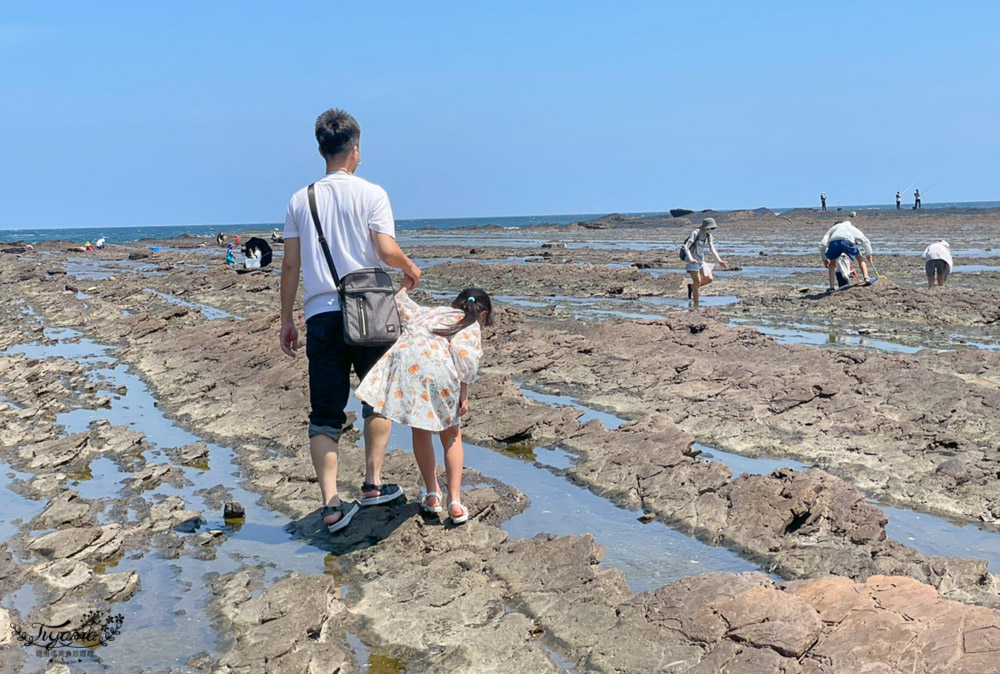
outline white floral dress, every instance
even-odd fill
[[[459,424],[458,410],[461,383],[473,383],[482,354],[480,325],[477,321],[449,338],[433,334],[433,330],[453,326],[463,318],[463,312],[449,307],[420,307],[402,290],[395,296],[402,324],[402,334],[397,341],[370,370],[355,393],[356,397],[372,406],[375,412],[395,422],[430,431],[441,431]]]

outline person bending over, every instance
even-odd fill
[[[868,238],[848,220],[836,224],[827,231],[820,243],[820,250],[829,275],[829,294],[837,289],[836,272],[836,262],[842,255],[846,255],[850,260],[859,262],[866,286],[874,282],[868,275],[868,270],[865,260],[860,258],[859,244],[863,247],[868,261],[872,261],[872,246]]]

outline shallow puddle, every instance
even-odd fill
[[[289,518],[258,504],[259,496],[241,487],[233,451],[208,442],[208,460],[201,468],[174,464],[188,483],[181,488],[164,483],[142,494],[151,504],[166,496],[179,496],[205,520],[198,531],[218,530],[224,532],[214,560],[202,561],[186,555],[174,560],[163,560],[154,549],[139,556],[132,550],[114,564],[112,571],[136,570],[140,575],[141,589],[133,598],[114,607],[125,616],[123,637],[97,650],[105,665],[122,669],[160,669],[169,665],[177,667],[201,651],[217,652],[216,635],[204,607],[211,596],[204,576],[208,573],[227,573],[246,565],[264,567],[269,581],[293,572],[318,575],[326,570],[325,551],[294,538],[287,530]],[[73,330],[46,330],[46,337],[58,340],[52,344],[21,345],[8,351],[43,357],[73,357],[91,366],[90,376],[109,390],[97,393],[111,396],[110,408],[93,410],[78,409],[56,417],[69,433],[84,431],[93,420],[106,419],[144,433],[150,448],[144,454],[148,463],[171,463],[161,450],[182,447],[201,440],[162,415],[143,381],[107,353],[112,349],[82,338]],[[96,500],[117,498],[123,482],[134,474],[122,470],[111,458],[95,457],[85,473],[70,476],[68,484],[84,498]],[[30,519],[45,506],[4,490],[0,498],[5,515],[1,531],[6,538],[16,531],[10,521],[16,518]],[[230,493],[224,500],[238,500],[246,509],[246,521],[240,526],[229,526],[217,505],[195,492],[222,484]],[[33,477],[6,469],[2,472],[26,481]],[[124,385],[125,394],[112,393]],[[109,520],[102,512],[102,523]]]
[[[531,538],[542,532],[562,536],[590,534],[608,550],[603,564],[621,569],[631,588],[638,592],[654,589],[684,577],[711,571],[743,572],[760,568],[728,549],[710,546],[670,528],[659,520],[644,524],[637,519],[643,515],[641,511],[621,507],[553,472],[540,462],[534,462],[535,454],[530,454],[521,459],[465,442],[465,465],[516,488],[526,495],[531,503],[524,512],[503,523],[501,527],[513,538]],[[394,424],[389,448],[412,452],[410,429]],[[571,455],[558,449],[534,449],[538,455],[562,463],[572,460]],[[352,397],[348,409],[360,414],[360,403]],[[443,470],[443,455],[435,442],[439,470]]]
[[[886,530],[889,537],[930,555],[962,557],[987,560],[989,569],[994,573],[1000,572],[1000,535],[980,528],[971,523],[952,522],[948,519],[873,502],[885,513],[888,519]]]
[[[520,391],[528,399],[554,407],[570,407],[583,413],[579,418],[579,423],[584,424],[595,419],[601,421],[607,429],[616,429],[628,421],[611,413],[599,411],[584,405],[574,398],[568,396],[540,393],[520,386]]]
[[[33,475],[15,470],[9,464],[0,462],[0,502],[3,514],[0,520],[0,542],[7,540],[19,532],[21,524],[25,524],[41,513],[46,505],[46,501],[35,501],[24,497],[9,488],[14,481],[29,482]]]
[[[809,326],[794,324],[788,327],[780,327],[744,319],[731,319],[731,325],[749,327],[773,338],[777,342],[783,344],[802,344],[816,346],[861,347],[870,348],[890,353],[915,354],[925,347],[914,347],[869,336],[845,334],[841,332],[825,330],[820,326]]]
[[[145,287],[144,291],[152,294],[163,299],[172,304],[197,310],[208,320],[216,320],[228,318],[234,318],[237,320],[243,320],[243,318],[224,311],[215,307],[182,299],[173,295]]]
[[[912,510],[889,506],[869,498],[869,502],[881,509],[888,519],[886,530],[888,537],[929,555],[964,557],[986,560],[994,572],[1000,570],[1000,534],[980,528],[971,523],[954,522],[944,518]],[[742,474],[766,475],[783,468],[805,471],[813,467],[795,459],[767,456],[749,457],[725,451],[700,443],[694,443],[693,447],[701,451],[699,458],[723,463],[732,470],[734,478]],[[527,397],[548,404],[547,399],[554,399],[554,406],[570,406],[596,418],[610,417],[623,421],[611,415],[589,408],[578,400],[561,396],[546,396],[521,388],[522,393]],[[561,451],[562,457],[557,456],[558,462],[572,464],[573,455]],[[556,468],[569,467],[565,465]]]
[[[107,280],[113,276],[125,273],[141,273],[145,275],[162,275],[162,272],[157,271],[157,265],[148,262],[125,260],[109,260],[97,258],[67,257],[64,262],[67,275],[82,280]]]
[[[743,474],[756,475],[768,475],[781,468],[788,468],[798,470],[807,470],[811,467],[795,460],[787,458],[759,457],[749,457],[728,452],[699,443],[694,443],[693,447],[701,451],[699,458],[710,461],[719,461],[731,469],[734,478]]]
[[[679,297],[668,297],[658,296],[629,299],[602,296],[588,297],[577,297],[558,295],[538,297],[532,297],[508,295],[498,295],[493,298],[499,303],[528,308],[542,308],[551,307],[568,312],[576,320],[600,320],[607,317],[615,317],[630,320],[650,320],[664,317],[679,310],[692,308],[692,301]],[[732,305],[739,302],[741,298],[730,295],[703,295],[700,300],[701,306],[707,307]],[[440,293],[442,300],[446,293]]]
[[[739,270],[731,271],[716,269],[715,276],[717,280],[724,280],[729,278],[743,276],[753,278],[767,279],[772,278],[785,278],[811,271],[807,268],[799,267],[759,266],[742,266]],[[656,278],[668,275],[688,273],[684,268],[651,268],[639,270]]]

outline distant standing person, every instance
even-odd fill
[[[897,211],[901,209],[901,192],[897,191],[895,197],[896,207]]]
[[[713,281],[712,269],[713,265],[706,263],[707,252],[711,252],[718,264],[725,270],[728,266],[720,257],[715,248],[712,234],[717,226],[715,219],[710,217],[704,219],[699,229],[695,230],[685,239],[682,251],[686,263],[686,271],[691,275],[691,281],[688,286],[688,297],[693,301],[694,307],[698,308],[700,299],[700,287],[707,285]]]
[[[944,287],[952,269],[953,263],[949,242],[942,240],[928,245],[923,254],[928,284],[928,289],[933,288],[936,277],[937,286]]]
[[[830,228],[821,240],[820,249],[824,263],[828,270],[829,276],[829,292],[833,293],[837,289],[836,268],[836,262],[842,255],[846,255],[853,261],[859,261],[866,286],[874,282],[868,275],[867,265],[863,259],[859,259],[859,244],[864,248],[868,261],[872,261],[872,246],[868,238],[848,220],[836,224]]]
[[[827,208],[827,207],[826,203],[827,199],[825,192],[822,192],[820,196],[821,204],[821,210],[826,212]]]
[[[919,189],[916,189],[914,193],[914,198],[915,200],[913,210],[921,209],[921,197]]]

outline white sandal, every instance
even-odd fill
[[[440,492],[432,491],[425,491],[422,493],[421,502],[421,510],[426,513],[434,514],[438,514],[443,511],[442,504],[442,495]],[[427,503],[427,498],[432,497],[437,498],[438,503],[436,506],[432,506]]]
[[[462,524],[468,521],[469,517],[469,510],[459,501],[451,501],[448,506],[449,513],[449,517],[453,524]],[[456,517],[451,514],[452,507],[457,505],[461,509],[462,513],[459,517]]]

